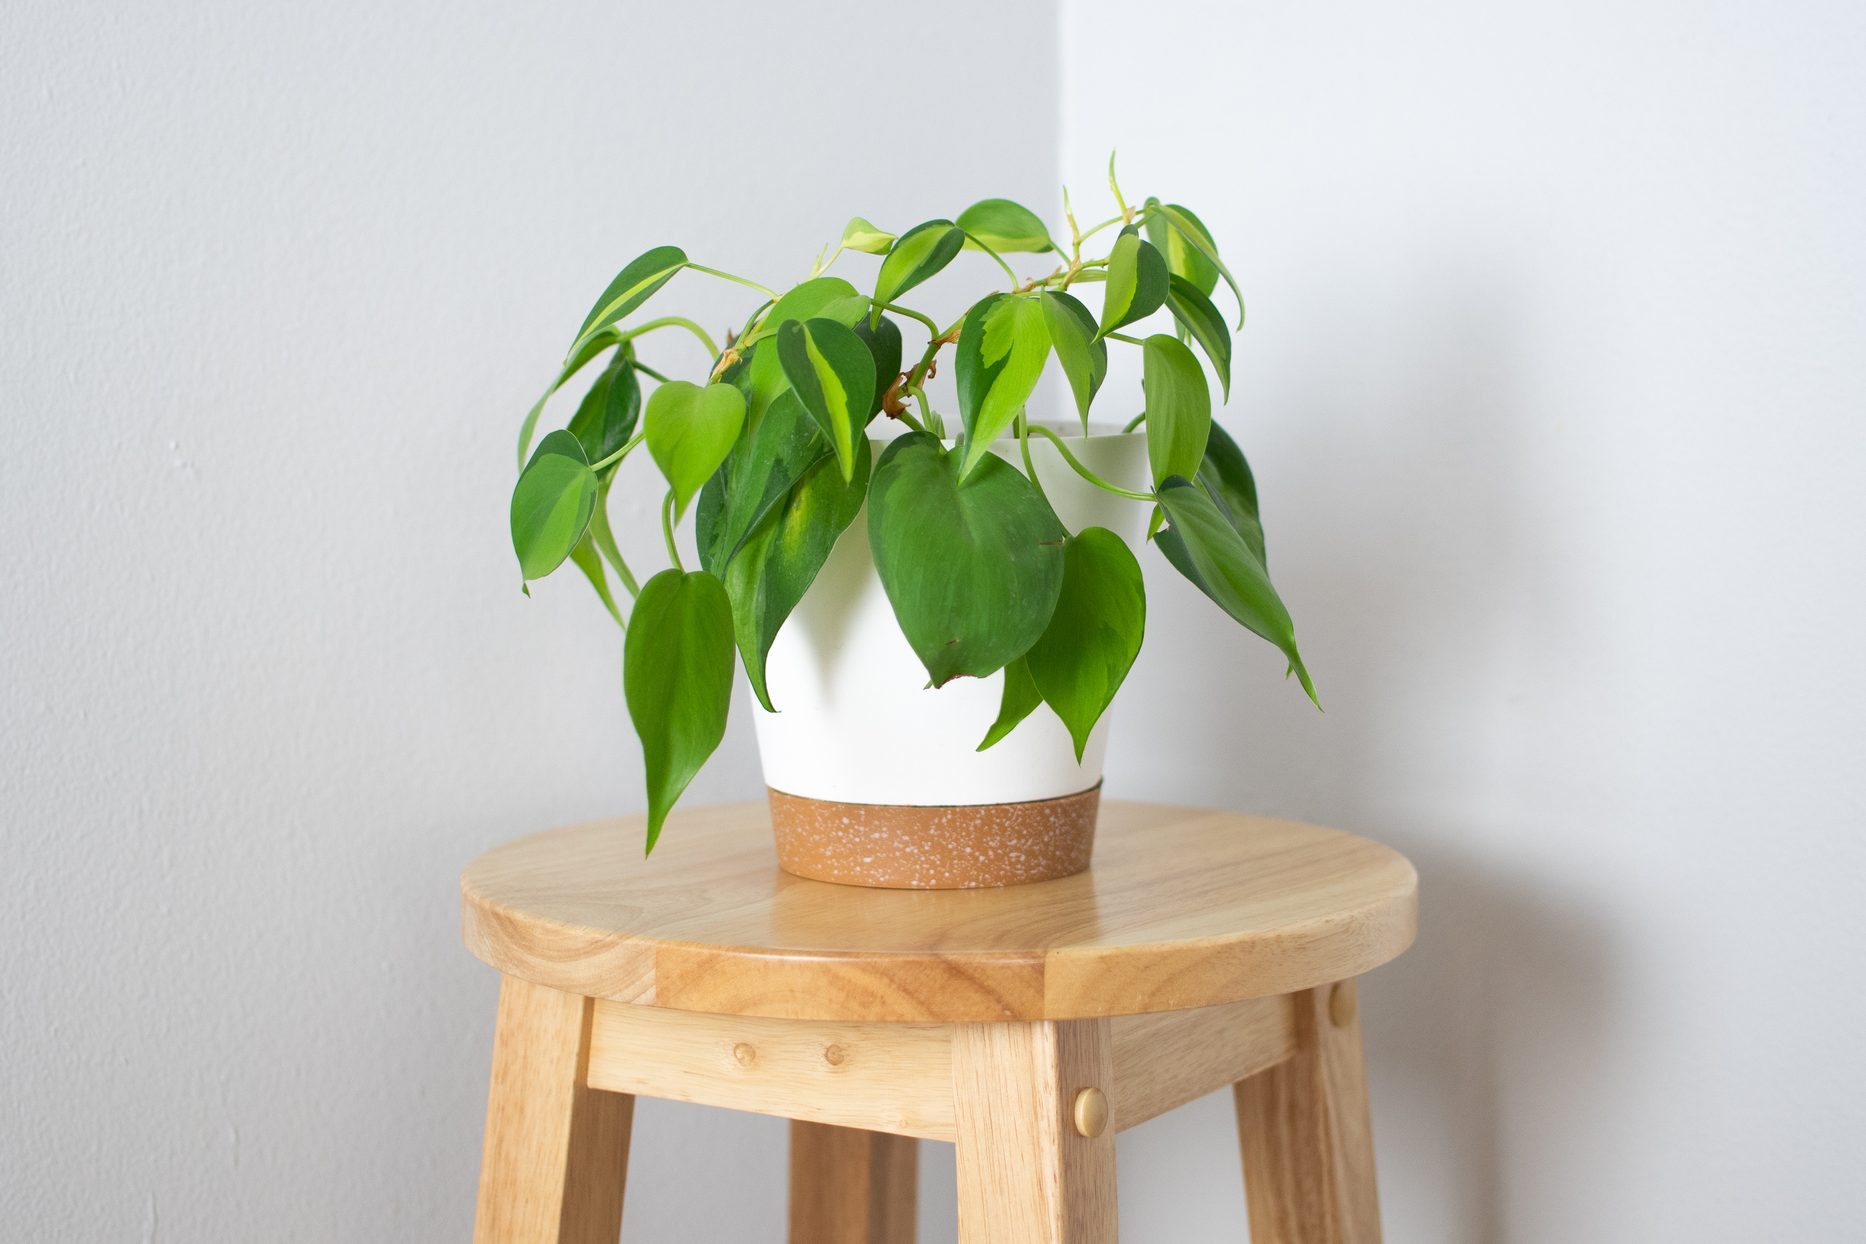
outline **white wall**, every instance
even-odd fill
[[[1329,712],[1317,716],[1281,680],[1278,662],[1156,575],[1152,635],[1115,746],[1110,785],[1144,794],[1274,810],[1374,832],[1412,854],[1423,874],[1423,934],[1411,955],[1371,978],[1365,997],[1383,1199],[1395,1244],[1852,1240],[1866,1219],[1866,1074],[1859,1055],[1866,682],[1859,632],[1866,408],[1866,11],[1841,3],[1236,4],[1066,5],[1063,176],[1087,188],[1118,143],[1125,186],[1182,198],[1218,233],[1252,302],[1227,421],[1260,468],[1273,569],[1290,603]],[[1238,1238],[1239,1196],[1218,1181],[1231,1160],[1217,1100],[1126,1136],[1121,1204],[1131,1236],[1189,1244]]]
[[[496,982],[458,944],[456,871],[479,850],[529,827],[642,806],[638,753],[623,710],[614,628],[573,580],[521,597],[505,529],[515,426],[608,275],[648,244],[675,241],[713,265],[794,281],[852,212],[907,223],[994,193],[1040,200],[1055,186],[1055,15],[1048,6],[944,5],[937,20],[855,2],[794,7],[646,4],[228,3],[131,6],[12,0],[0,8],[0,214],[5,331],[0,333],[0,677],[0,1237],[25,1241],[461,1241],[470,1223]],[[628,1238],[659,1242],[777,1239],[785,1174],[782,1123],[653,1104],[639,1115]],[[743,720],[694,798],[750,797],[759,787]],[[751,309],[731,288],[683,275],[678,292],[716,326]],[[852,50],[858,39],[909,50],[938,69],[931,85]],[[659,538],[640,522],[642,564],[652,564]],[[991,92],[940,89],[990,76]]]
[[[1096,4],[1049,5],[945,5],[935,14],[865,5],[760,6],[190,5],[159,11],[17,0],[0,12],[0,412],[0,677],[0,1213],[20,1240],[461,1240],[469,1221],[494,985],[456,944],[454,870],[480,848],[521,829],[642,802],[608,626],[571,581],[519,598],[503,533],[512,425],[607,270],[654,240],[775,280],[795,276],[850,211],[905,222],[996,192],[1046,204],[1059,167],[1084,200],[1117,143],[1127,185],[1191,203],[1221,236],[1253,301],[1228,420],[1260,467],[1276,569],[1330,707],[1318,716],[1194,594],[1156,574],[1151,644],[1119,714],[1113,789],[1333,820],[1393,840],[1421,864],[1427,913],[1419,947],[1372,978],[1365,996],[1389,1237],[1396,1242],[1843,1239],[1865,1214],[1858,946],[1864,663],[1855,639],[1866,395],[1862,17],[1841,4],[1479,6]],[[627,1240],[779,1239],[782,1124],[650,1102],[638,1115]],[[1124,1138],[1122,1204],[1130,1240],[1238,1239],[1243,1209],[1225,1100],[1216,1096]],[[756,762],[741,720],[695,798],[752,794]],[[928,1145],[924,1240],[951,1239],[949,1154]],[[895,73],[846,48],[863,37],[929,65]],[[710,322],[744,304],[683,275]]]

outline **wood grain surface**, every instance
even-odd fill
[[[1297,1049],[1290,1059],[1236,1084],[1235,1095],[1252,1244],[1379,1244],[1382,1238],[1355,982],[1346,980],[1333,987],[1308,991],[1293,999]]]
[[[1415,936],[1416,875],[1402,855],[1366,838],[1300,823],[1195,808],[1111,802],[1104,804],[1094,866],[1076,877],[997,890],[920,892],[841,886],[794,877],[778,871],[764,804],[688,809],[674,813],[654,857],[642,859],[640,817],[594,822],[521,838],[481,855],[462,876],[464,936],[474,954],[506,974],[575,994],[686,1011],[796,1019],[967,1023],[1079,1019],[1204,1007],[1293,992],[1356,976],[1399,955]]]

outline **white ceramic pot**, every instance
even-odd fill
[[[1098,723],[1078,764],[1067,729],[1044,704],[991,749],[980,753],[976,747],[998,715],[1003,675],[956,679],[937,689],[928,688],[926,671],[901,633],[872,561],[864,511],[842,535],[812,586],[777,635],[767,662],[767,686],[778,712],[765,712],[750,695],[766,784],[776,792],[837,803],[926,806],[1005,804],[1054,799],[1089,790],[1101,781],[1108,719]],[[1073,472],[1047,440],[1033,440],[1030,448],[1038,478],[1063,524],[1072,532],[1091,525],[1109,528],[1139,548],[1150,507],[1093,487]],[[1058,425],[1076,456],[1099,476],[1132,489],[1146,489],[1150,483],[1144,433],[1104,433],[1087,437]],[[1000,456],[1017,461],[1016,442],[1007,438],[993,447]],[[877,459],[887,443],[870,441]]]

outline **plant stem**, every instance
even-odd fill
[[[620,462],[635,448],[642,443],[645,436],[645,430],[638,430],[623,446],[609,455],[590,465],[590,469],[594,472],[600,471],[609,466]]]
[[[1115,495],[1138,501],[1151,502],[1155,500],[1153,494],[1129,489],[1105,480],[1085,466],[1073,453],[1063,439],[1049,429],[1039,426],[1033,426],[1028,429],[1052,442],[1063,459],[1078,475],[1091,484]],[[1026,446],[1026,460],[1028,463],[1028,451]]]
[[[891,311],[912,318],[924,326],[928,332],[930,337],[937,337],[940,331],[936,322],[929,317],[904,306],[893,303],[883,303],[879,306],[885,311]]]
[[[675,497],[671,488],[666,495],[662,512],[662,522],[666,547],[674,569],[684,573],[684,567],[677,548],[674,531],[674,511]]]
[[[1131,419],[1123,428],[1123,432],[1132,432],[1142,423],[1146,420],[1146,412],[1142,411]]]
[[[635,369],[662,383],[668,382],[668,377],[659,371],[636,360],[632,365]]]
[[[1130,344],[1141,346],[1145,344],[1143,340],[1124,333],[1110,331],[1104,334],[1105,338],[1124,342]]]
[[[996,251],[980,240],[968,233],[967,238],[988,255],[996,262],[1010,279],[1014,291],[1020,280],[1016,273],[1010,266]]]
[[[1036,471],[1029,447],[1030,425],[1027,415],[1020,413],[1016,419],[1016,431],[1025,472],[1039,496],[1048,507],[1048,498]]]
[[[688,262],[687,268],[710,275],[759,291],[774,300],[778,297],[776,292],[768,287],[737,275],[696,263]]]
[[[719,351],[711,336],[702,327],[692,320],[682,316],[668,316],[652,320],[623,331],[619,335],[619,340],[625,342],[648,332],[665,327],[682,327],[694,334],[707,350],[709,357],[717,356]]]
[[[1117,215],[1095,225],[1080,235],[1080,240],[1084,241],[1110,226],[1125,223],[1128,218],[1123,215]],[[1084,267],[1093,265],[1080,265]]]
[[[920,405],[926,430],[943,440],[945,436],[943,421],[931,407],[923,389],[917,385],[906,385],[907,391],[913,395]]]
[[[941,346],[955,341],[964,321],[963,316],[945,331],[932,339],[921,359],[908,374],[905,387],[910,389],[923,382]]]
[[[820,251],[816,263],[812,266],[811,279],[815,278],[830,268],[844,251],[843,245],[839,242],[834,251],[829,253],[827,261],[823,257]]]

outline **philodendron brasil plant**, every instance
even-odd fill
[[[1086,482],[1152,509],[1148,542],[1234,620],[1276,645],[1313,699],[1288,612],[1268,579],[1254,478],[1238,445],[1212,419],[1211,374],[1229,397],[1232,329],[1211,298],[1222,279],[1243,316],[1243,300],[1208,231],[1189,209],[1150,198],[1136,208],[1124,198],[1109,166],[1116,214],[1083,230],[1064,199],[1070,234],[1066,254],[1031,210],[997,198],[895,234],[856,217],[807,279],[783,292],[695,262],[676,246],[656,246],[623,267],[584,319],[553,382],[524,419],[510,516],[513,543],[527,583],[573,562],[624,631],[624,694],[645,755],[651,851],[670,809],[725,733],[735,650],[761,706],[774,712],[764,668],[777,633],[864,504],[873,561],[901,630],[934,686],[1004,671],[1001,712],[979,746],[991,747],[1043,702],[1066,724],[1078,754],[1130,669],[1142,642],[1145,610],[1141,566],[1124,540],[1101,526],[1068,532],[1048,502],[1031,461],[1030,439],[1043,437]],[[1065,377],[1084,427],[1107,372],[1110,343],[1141,352],[1143,406],[1126,428],[1144,426],[1152,487],[1135,490],[1096,476],[1056,432],[1030,421],[1024,407],[1052,357]],[[643,444],[667,483],[660,513],[670,567],[639,584],[611,532],[606,505],[621,461]],[[688,317],[630,318],[683,270],[751,288],[763,299],[721,344]],[[968,248],[996,259],[1004,283],[946,327],[902,301]],[[644,339],[670,328],[694,335],[712,359],[703,377],[672,379],[639,356]],[[607,353],[608,360],[566,426],[531,444],[545,402],[575,374]],[[932,407],[924,386],[952,346],[958,405],[956,429]],[[849,251],[880,258],[865,292],[827,269]],[[906,426],[873,460],[866,427],[882,414]],[[684,567],[674,532],[691,509],[700,568]],[[1045,275],[1020,276],[1005,255],[1056,255]],[[927,339],[917,359],[903,369],[903,322]],[[1085,257],[1084,244],[1108,237],[1106,254]],[[1098,311],[1081,300],[1087,286],[1100,289]],[[611,571],[632,604],[611,590]]]

